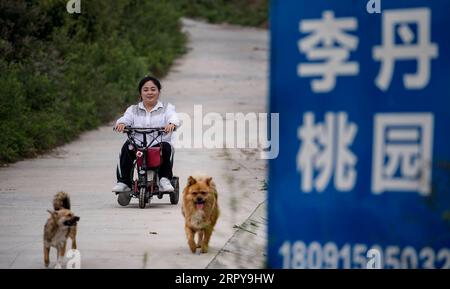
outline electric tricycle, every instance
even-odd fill
[[[139,199],[139,208],[145,208],[146,204],[151,202],[152,197],[155,196],[162,200],[164,194],[169,194],[171,204],[178,204],[179,198],[179,178],[175,175],[170,181],[174,189],[174,192],[164,192],[159,189],[159,180],[158,171],[163,161],[162,154],[162,146],[161,148],[162,137],[165,133],[163,127],[150,128],[136,127],[125,127],[124,131],[127,135],[130,145],[131,153],[135,153],[136,156],[131,173],[132,185],[131,192],[118,192],[118,203],[122,206],[127,206],[133,197]],[[142,135],[142,141],[135,137],[138,133]],[[156,141],[159,145],[151,147]],[[146,141],[148,137],[151,141]]]

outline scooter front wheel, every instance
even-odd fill
[[[140,188],[139,193],[139,208],[143,209],[144,207],[145,209],[146,203],[146,188],[144,187],[142,188]]]

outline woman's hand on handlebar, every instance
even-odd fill
[[[176,128],[176,126],[174,124],[170,123],[164,128],[165,133],[169,133],[173,132]]]
[[[115,130],[120,133],[122,133],[124,130],[126,126],[126,124],[122,123],[120,123],[116,125]]]

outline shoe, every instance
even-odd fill
[[[174,191],[174,187],[172,186],[170,181],[166,178],[161,178],[159,182],[159,187],[160,191],[165,192],[172,192]]]
[[[131,190],[132,189],[125,184],[120,182],[118,182],[112,189],[113,192],[130,192]]]

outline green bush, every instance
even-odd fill
[[[0,163],[12,162],[24,157],[29,157],[71,140],[78,136],[80,132],[94,128],[116,116],[127,105],[137,99],[136,84],[146,73],[161,77],[167,73],[173,60],[185,51],[186,36],[180,32],[179,14],[171,1],[149,0],[101,0],[81,2],[81,14],[70,14],[66,12],[66,0],[1,0],[0,5],[0,120]]]
[[[253,26],[267,28],[268,24],[268,12],[269,0],[172,0],[179,10],[180,9],[187,17],[201,18],[213,23],[227,23],[248,26]]]

